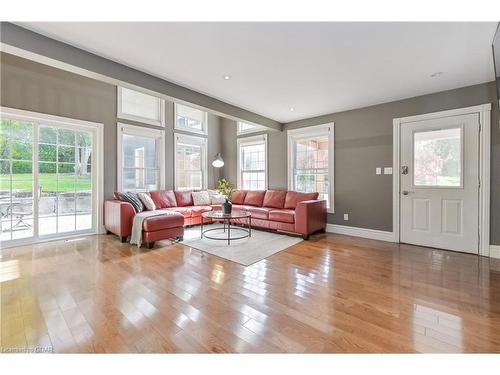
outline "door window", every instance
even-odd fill
[[[427,187],[462,187],[462,128],[451,128],[445,129],[417,132],[414,133],[413,145],[414,150],[413,161],[414,166],[413,171],[413,176],[414,186]]]

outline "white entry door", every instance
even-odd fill
[[[406,123],[401,126],[401,151],[400,208],[401,242],[478,254],[479,245],[479,114],[468,114]]]

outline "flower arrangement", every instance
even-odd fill
[[[232,193],[236,190],[234,185],[230,182],[223,178],[218,181],[217,189],[225,198],[227,202],[231,202]]]

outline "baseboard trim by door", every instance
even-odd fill
[[[363,228],[340,225],[334,224],[327,224],[326,231],[330,233],[340,234],[359,237],[378,240],[389,242],[398,242],[395,238],[394,233],[392,232],[378,230]]]
[[[490,256],[491,258],[495,258],[500,259],[500,245],[490,245]]]
[[[395,238],[393,232],[383,231],[371,229],[355,227],[333,224],[327,224],[326,229],[327,233],[332,233],[352,236],[371,239],[389,242],[398,242]],[[490,252],[489,256],[492,258],[500,259],[500,245],[490,245]]]

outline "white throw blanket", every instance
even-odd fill
[[[142,232],[143,224],[144,220],[151,217],[165,215],[169,214],[164,211],[145,211],[138,213],[134,216],[131,237],[130,244],[136,244],[140,249],[142,242]]]

